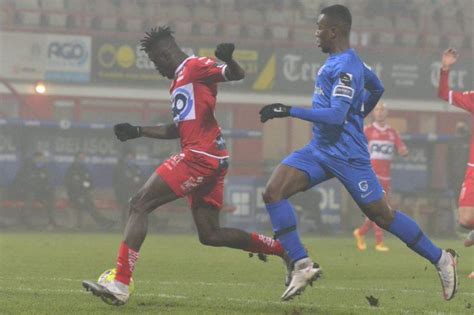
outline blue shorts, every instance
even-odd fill
[[[383,190],[369,161],[346,161],[332,157],[320,151],[310,145],[307,145],[301,149],[295,151],[285,158],[282,162],[282,164],[295,168],[307,174],[310,184],[310,188],[331,178],[336,177],[345,187],[357,204],[364,205],[383,199],[384,194]]]

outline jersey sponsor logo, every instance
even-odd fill
[[[342,72],[339,77],[339,82],[340,84],[345,86],[350,87],[352,86],[352,74],[348,73]]]
[[[342,85],[338,85],[334,88],[333,92],[333,96],[338,96],[345,97],[351,99],[353,98],[354,93],[354,89],[350,87]]]
[[[181,121],[192,120],[196,119],[195,110],[195,102],[193,88],[193,84],[189,82],[189,84],[176,88],[172,93],[171,101],[173,118],[174,122],[177,123]]]
[[[371,159],[384,160],[391,160],[393,156],[394,152],[394,146],[393,142],[389,141],[384,141],[380,140],[378,141],[370,141],[369,144],[369,150]]]

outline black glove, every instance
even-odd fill
[[[116,136],[119,140],[123,142],[128,140],[133,139],[140,137],[141,137],[142,133],[141,127],[137,126],[134,126],[128,123],[122,123],[114,125],[114,132]]]
[[[232,60],[232,55],[236,46],[232,43],[222,43],[217,45],[215,52],[215,56],[219,59],[226,63]]]
[[[264,123],[270,119],[277,118],[287,117],[290,116],[290,112],[291,106],[287,106],[283,104],[279,103],[274,103],[272,104],[266,105],[261,109],[259,113],[261,122]]]

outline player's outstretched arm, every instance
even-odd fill
[[[463,92],[451,90],[449,86],[449,72],[453,64],[457,62],[459,54],[454,48],[448,48],[443,54],[441,60],[441,66],[439,83],[438,90],[438,97],[454,105],[470,112],[474,112],[474,91],[469,91]]]
[[[297,118],[315,123],[323,123],[337,125],[342,125],[344,121],[351,104],[346,103],[340,103],[330,108],[310,109],[289,106],[279,103],[275,103],[264,106],[259,113],[261,122],[264,123],[270,119],[276,118],[291,117]]]
[[[177,126],[174,124],[151,126],[135,126],[128,123],[121,123],[114,126],[114,132],[117,138],[122,142],[140,137],[144,137],[160,139],[174,139],[179,138],[179,132]]]
[[[227,66],[225,70],[225,76],[228,81],[237,81],[243,79],[245,76],[245,72],[243,68],[233,59],[233,53],[236,46],[232,43],[222,43],[217,45],[215,52],[215,56],[222,61],[226,63]]]
[[[364,109],[363,114],[366,118],[374,108],[382,96],[385,90],[383,85],[381,81],[371,69],[364,65],[364,76],[365,84],[364,89],[365,87],[366,92],[364,96]]]

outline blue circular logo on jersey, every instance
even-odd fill
[[[174,119],[180,121],[186,118],[193,106],[193,102],[192,98],[190,94],[186,89],[179,88],[175,90],[173,100],[172,107],[172,111]]]

